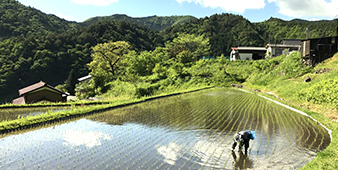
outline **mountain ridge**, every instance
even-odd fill
[[[106,16],[98,16],[90,18],[81,23],[85,26],[88,26],[101,20],[110,20],[114,21],[119,20],[124,20],[128,22],[131,22],[136,23],[140,25],[145,26],[153,30],[160,31],[161,31],[168,27],[180,24],[182,24],[196,19],[198,19],[194,17],[189,15],[175,16],[176,15],[170,16],[157,16],[157,15],[142,17],[131,17],[125,14],[112,14],[114,15]]]

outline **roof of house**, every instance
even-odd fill
[[[21,89],[19,91],[19,96],[21,96],[28,93],[41,88],[46,87],[50,88],[55,91],[60,92],[58,93],[64,94],[64,92],[53,87],[54,86],[49,85],[46,83],[42,81],[41,81],[37,83]]]
[[[91,79],[93,77],[90,75],[85,76],[80,78],[78,78],[79,83],[80,82]]]
[[[266,47],[272,47],[287,48],[300,48],[301,45],[297,45],[283,44],[267,44]]]
[[[326,37],[322,37],[314,38],[304,39],[301,41],[314,40],[322,39],[331,38],[338,38],[338,36],[330,36]]]
[[[260,51],[260,50],[264,51],[267,49],[264,47],[232,47],[233,50],[249,50],[256,51]]]

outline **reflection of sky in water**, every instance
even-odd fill
[[[78,146],[83,145],[88,147],[92,147],[96,146],[101,145],[101,139],[110,140],[110,136],[106,134],[98,132],[93,132],[95,131],[89,132],[85,132],[77,130],[66,130],[64,134],[64,136],[65,144],[69,144],[73,146]]]
[[[289,114],[284,114],[277,112],[280,120],[285,120],[285,123],[276,124],[277,127],[271,126],[272,122],[265,114],[260,115],[260,119],[255,119],[239,117],[237,113],[250,113],[240,108],[246,108],[235,104],[247,102],[235,102],[233,98],[238,93],[243,96],[242,92],[233,91],[218,92],[210,91],[197,100],[184,100],[180,102],[173,102],[165,107],[161,107],[161,100],[154,104],[155,108],[141,106],[107,112],[92,116],[87,119],[81,119],[76,121],[17,135],[8,136],[0,139],[0,169],[128,169],[190,169],[234,169],[232,168],[277,169],[283,168],[290,169],[299,168],[314,157],[315,153],[304,148],[299,142],[306,143],[306,135],[300,138],[299,134],[308,129],[299,130],[296,121],[290,121]],[[249,159],[243,159],[243,155],[237,152],[232,153],[231,148],[234,133],[240,129],[244,129],[256,127],[256,140],[250,142]],[[262,110],[271,106],[263,105]],[[232,104],[228,108],[224,103]],[[118,114],[122,111],[129,114]],[[217,96],[215,101],[210,99]],[[106,123],[97,122],[92,120],[102,121]],[[238,118],[239,122],[232,122]],[[148,106],[152,103],[144,103]],[[250,122],[245,126],[246,121]]]
[[[132,123],[127,123],[123,125],[109,125],[104,123],[100,123],[85,119],[83,119],[53,127],[38,130],[18,135],[10,136],[0,139],[0,159],[1,157],[0,169],[13,168],[11,169],[33,168],[38,165],[42,168],[51,169],[59,167],[61,164],[64,168],[79,169],[101,169],[105,168],[112,169],[138,169],[138,167],[147,167],[151,169],[156,169],[156,167],[175,169],[201,168],[208,169],[212,167],[216,169],[232,169],[234,161],[230,151],[234,133],[223,133],[210,129],[204,129],[176,131],[179,130],[157,127],[148,127],[144,125]],[[255,144],[251,141],[250,163],[248,167],[263,167],[277,161],[274,159],[270,160],[264,156],[266,153],[266,148],[258,148],[259,144]],[[285,158],[285,154],[297,155],[297,153],[293,153],[285,148],[275,148],[275,153],[286,152],[276,157],[280,164],[285,164],[289,159]],[[258,131],[255,143],[263,143],[267,141],[260,136]],[[256,165],[251,164],[253,159]],[[278,139],[275,141],[283,141],[283,139]],[[270,148],[267,152],[272,152]]]

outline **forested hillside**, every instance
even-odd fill
[[[139,25],[120,21],[115,22],[111,21],[101,21],[88,27],[83,28],[78,31],[71,33],[63,33],[61,34],[51,33],[45,36],[13,37],[0,42],[0,92],[2,101],[10,102],[12,98],[17,96],[18,89],[37,82],[41,80],[45,81],[54,86],[63,83],[72,69],[76,71],[76,76],[88,75],[88,69],[86,65],[91,61],[91,57],[92,47],[99,43],[111,41],[127,41],[131,46],[130,48],[137,51],[152,50],[163,44],[162,38],[158,34],[151,30]]]
[[[278,43],[285,38],[306,38],[305,28],[309,29],[309,38],[337,35],[337,20],[312,22],[300,20],[285,21],[273,18],[259,23],[252,23],[241,16],[229,14],[218,14],[199,19],[189,16],[131,18],[125,15],[116,15],[108,17],[93,18],[86,21],[87,27],[82,23],[69,22],[52,15],[47,15],[36,9],[25,6],[14,0],[1,0],[0,7],[0,90],[0,103],[5,101],[10,102],[17,94],[18,89],[42,80],[54,86],[63,83],[73,68],[77,77],[89,74],[88,65],[91,61],[92,47],[107,42],[126,41],[130,46],[132,52],[130,60],[125,60],[136,64],[124,63],[135,70],[126,69],[127,72],[135,76],[146,75],[150,77],[154,70],[161,79],[164,74],[160,72],[167,69],[171,76],[187,77],[190,81],[191,76],[210,77],[213,73],[207,73],[199,70],[197,66],[193,68],[193,73],[186,73],[186,66],[194,66],[195,62],[203,56],[211,55],[217,57],[222,55],[227,56],[232,46],[265,46],[269,41]],[[160,32],[151,30],[147,27],[157,30],[167,29]],[[163,61],[162,65],[155,66],[158,61]],[[172,78],[164,83],[173,82]],[[203,48],[199,47],[201,42],[203,42]],[[196,49],[205,49],[197,52]],[[111,19],[119,21],[106,21]],[[220,74],[218,78],[225,76]],[[134,79],[132,76],[127,79]]]
[[[270,41],[270,43],[282,43],[282,40],[290,38],[295,39],[306,39],[306,28],[308,28],[310,38],[315,38],[325,36],[333,36],[337,35],[338,24],[338,20],[326,21],[307,21],[299,20],[285,21],[280,19],[272,18],[266,21],[257,23],[252,23],[241,16],[229,14],[216,14],[214,15],[189,22],[182,25],[173,26],[168,28],[161,33],[164,37],[165,40],[170,40],[176,37],[177,33],[202,34],[206,35],[210,41],[211,47],[210,51],[212,56],[220,56],[221,54],[228,55],[231,47],[236,46],[265,46]]]
[[[177,33],[182,32],[193,34],[203,34],[208,37],[210,41],[211,47],[210,51],[212,56],[220,56],[221,54],[228,55],[231,47],[240,45],[243,46],[263,46],[265,42],[263,38],[258,32],[255,25],[241,16],[237,15],[227,14],[216,14],[211,16],[196,20],[185,24],[181,26],[177,26],[171,27],[163,31],[162,34],[167,41],[175,37]]]
[[[11,37],[16,36],[21,36],[46,35],[52,32],[60,33],[67,32],[71,32],[77,30],[81,25],[75,22],[70,22],[60,18],[54,15],[48,15],[36,9],[29,7],[23,5],[15,0],[0,0],[0,40]]]
[[[253,24],[257,27],[258,32],[268,44],[269,38],[271,43],[280,43],[284,39],[306,39],[306,28],[308,28],[308,38],[315,38],[329,36],[334,36],[338,35],[338,19],[330,21],[325,20],[319,21],[308,21],[296,19],[290,21],[286,21],[276,18],[271,18],[268,20],[263,22],[255,23]]]
[[[122,20],[129,22],[135,23],[149,28],[153,30],[160,31],[161,31],[168,27],[178,25],[194,20],[198,19],[192,16],[171,16],[167,17],[153,16],[137,18],[130,17],[126,15],[122,15],[116,14],[111,16],[94,17],[87,20],[82,23],[83,25],[87,26],[102,20],[109,20],[113,21]]]

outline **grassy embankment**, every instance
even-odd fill
[[[273,67],[268,73],[262,74],[257,73],[250,76],[244,84],[246,89],[252,90],[257,88],[263,92],[273,92],[264,95],[279,101],[302,111],[306,113],[314,118],[332,131],[332,142],[326,149],[319,153],[318,153],[316,158],[301,169],[338,169],[338,109],[337,101],[338,97],[338,90],[337,86],[338,76],[338,54],[333,56],[333,57],[318,65],[308,73],[304,74],[296,74],[292,76],[279,76],[276,74],[285,74],[281,71],[282,63]],[[331,71],[319,74],[314,73],[315,71],[323,68],[327,68]],[[308,76],[311,78],[311,82],[304,82],[304,78]],[[261,81],[266,81],[266,83],[258,83]]]

